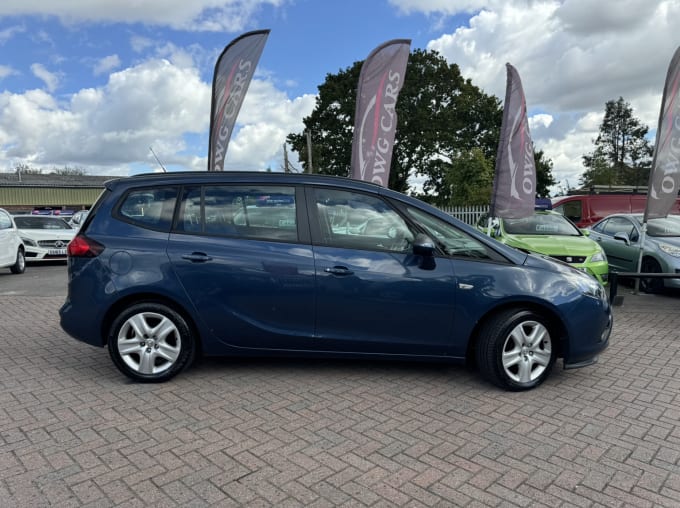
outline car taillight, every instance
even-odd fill
[[[96,257],[106,248],[101,244],[90,238],[84,235],[77,235],[69,242],[67,249],[67,253],[69,257]]]

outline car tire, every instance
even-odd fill
[[[26,264],[25,254],[23,248],[19,247],[17,251],[17,255],[16,259],[15,264],[10,267],[11,272],[14,274],[21,274],[25,272]]]
[[[125,309],[112,323],[108,337],[108,349],[113,362],[120,371],[133,380],[143,382],[163,382],[172,378],[191,364],[195,356],[196,342],[194,334],[183,317],[177,312],[163,304],[148,302],[133,305]]]
[[[478,368],[483,378],[501,388],[513,391],[528,390],[541,384],[548,376],[556,360],[556,347],[550,335],[547,320],[536,312],[523,309],[515,309],[500,313],[490,318],[481,328],[476,341],[476,359]]]
[[[652,294],[653,293],[658,293],[662,291],[664,287],[663,279],[659,278],[640,278],[640,288],[643,292]],[[642,259],[641,270],[642,273],[661,273],[661,266],[654,258],[646,257]]]

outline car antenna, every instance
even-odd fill
[[[163,165],[159,159],[156,155],[151,146],[149,146],[149,148],[154,157],[160,166],[162,168],[163,172],[167,172],[166,168]]]

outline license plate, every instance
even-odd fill
[[[48,250],[48,255],[55,256],[66,255],[66,249],[64,248],[62,249],[52,249]]]

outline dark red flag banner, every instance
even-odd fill
[[[384,43],[372,51],[362,65],[358,85],[352,149],[351,170],[352,178],[372,182],[387,187],[388,183],[397,121],[396,105],[399,93],[403,85],[410,49],[410,39],[396,39]]]
[[[680,46],[675,52],[668,69],[663,94],[653,160],[649,179],[648,194],[643,223],[649,219],[665,217],[669,214],[677,198],[680,182],[680,98],[678,94],[680,83]]]
[[[533,214],[535,203],[536,173],[532,142],[529,131],[525,98],[520,78],[516,69],[508,62],[506,93],[496,165],[489,217],[512,218],[523,218]]]
[[[209,142],[208,171],[223,171],[227,147],[241,106],[270,31],[269,29],[249,32],[242,35],[232,41],[222,52],[216,63],[213,78]]]

